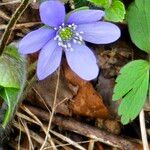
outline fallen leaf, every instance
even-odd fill
[[[107,118],[109,114],[107,109],[103,103],[103,99],[102,98],[96,91],[91,83],[84,80],[83,80],[79,77],[72,71],[71,70],[66,64],[67,63],[64,63],[63,70],[65,74],[65,76],[68,81],[69,82],[74,85],[78,85],[79,87],[77,95],[76,95],[70,103],[70,107],[73,112],[73,114],[78,115],[85,116],[93,118]]]

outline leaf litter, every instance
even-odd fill
[[[124,149],[135,149],[139,150],[142,149],[140,142],[135,139],[139,138],[137,131],[139,129],[137,121],[134,123],[123,128],[123,127],[119,122],[119,116],[115,113],[118,107],[117,103],[112,103],[112,94],[115,78],[118,74],[121,67],[132,59],[141,58],[145,58],[145,54],[138,52],[132,44],[128,48],[128,38],[126,39],[120,39],[118,43],[108,45],[103,48],[95,45],[89,45],[94,48],[96,53],[98,53],[98,59],[101,66],[101,74],[98,79],[91,83],[83,80],[70,70],[65,61],[64,61],[60,71],[60,75],[58,80],[58,72],[57,72],[43,81],[37,81],[30,89],[25,100],[23,102],[12,121],[8,130],[10,135],[3,144],[6,150],[5,142],[7,146],[8,146],[14,149],[39,149],[43,147],[43,149],[68,149],[66,150],[75,149],[91,149],[102,150],[107,148],[110,149],[113,147]],[[33,28],[37,28],[40,24],[38,15],[37,4],[32,3],[23,15],[17,24],[9,40],[9,42],[16,40],[21,37]],[[17,3],[13,4],[8,1],[3,0],[2,3],[8,3],[0,10],[6,15],[0,15],[0,28],[5,26],[9,16],[14,12],[18,5]],[[36,58],[35,53],[29,56],[31,61]],[[132,140],[122,137],[123,134]],[[126,27],[121,30],[126,33]],[[4,30],[0,30],[0,34],[1,36]],[[133,130],[133,134],[129,134],[131,130]],[[4,135],[8,134],[5,130]],[[0,110],[0,118],[2,114]],[[34,12],[31,16],[31,11]],[[59,84],[56,83],[59,79]],[[0,105],[2,103],[0,99]]]

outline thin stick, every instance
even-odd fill
[[[13,29],[20,29],[24,27],[29,28],[27,27],[31,27],[35,25],[40,25],[42,23],[38,22],[30,22],[28,23],[24,23],[16,24]],[[3,30],[7,28],[7,25],[0,25],[0,30]]]
[[[149,150],[148,142],[147,137],[146,131],[145,120],[144,111],[142,108],[142,111],[141,111],[139,116],[140,124],[141,133],[143,145],[143,150]]]
[[[47,131],[47,132],[44,143],[43,144],[40,149],[40,150],[44,150],[43,149],[47,141],[48,137],[48,133],[50,130],[52,122],[53,117],[55,112],[55,108],[57,99],[58,92],[60,77],[60,68],[59,66],[58,73],[57,80],[55,92],[54,100],[52,110],[50,117],[48,126]]]
[[[25,121],[23,121],[20,117],[20,122],[21,122],[25,130],[26,134],[28,138],[29,144],[29,150],[34,150],[34,147],[32,142],[31,137],[29,130]]]
[[[0,17],[7,21],[11,20],[10,19],[10,17],[1,10],[0,11]]]
[[[110,145],[114,147],[118,147],[118,148],[126,150],[130,148],[132,150],[137,149],[139,145],[140,147],[141,145],[137,142],[132,142],[129,140],[122,137],[111,134],[97,128],[80,122],[68,117],[64,117],[55,115],[53,118],[53,124],[60,126],[60,127],[68,130],[79,134],[90,138],[91,139],[95,139],[93,140],[99,141],[108,145]],[[27,108],[34,114],[39,118],[45,120],[49,121],[49,113],[43,110],[40,110],[40,113],[38,108],[32,106],[26,105]]]
[[[17,9],[14,14],[11,18],[5,31],[1,39],[0,51],[0,55],[2,54],[8,42],[10,36],[15,25],[22,14],[28,6],[30,2],[30,0],[23,0],[19,7]]]
[[[22,1],[20,0],[16,0],[8,2],[0,3],[0,6],[8,5],[13,4],[20,3]]]
[[[58,133],[53,130],[50,130],[50,132],[54,134],[54,135],[58,137],[62,140],[65,141],[74,146],[80,150],[87,150],[85,148],[80,145],[69,138],[65,136],[61,135],[63,134]]]

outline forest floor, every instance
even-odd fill
[[[118,41],[111,44],[101,45],[88,44],[96,55],[100,69],[100,75],[92,82],[85,81],[78,77],[68,66],[64,57],[60,68],[55,73],[44,80],[33,82],[25,98],[17,110],[9,128],[4,134],[6,140],[3,145],[5,149],[19,149],[23,150],[32,149],[53,149],[72,150],[76,149],[83,150],[114,150],[118,149],[133,150],[142,150],[142,144],[140,131],[139,118],[135,119],[132,123],[124,126],[120,123],[120,117],[117,113],[118,109],[119,101],[116,102],[112,101],[112,96],[116,78],[121,68],[130,61],[136,59],[146,59],[146,54],[138,50],[131,42],[129,36],[127,25],[121,23],[117,25],[121,28],[122,36]],[[13,42],[17,42],[30,31],[38,28],[41,24],[39,17],[39,2],[35,3],[31,3],[20,18],[13,31],[9,40],[9,43]],[[10,18],[19,5],[18,2],[11,3],[6,0],[2,0],[1,3],[6,3],[0,6],[0,37],[2,36]],[[28,55],[29,67],[31,63],[35,65],[39,53]],[[146,121],[148,136],[149,139],[150,133],[149,127],[150,125],[150,120],[148,120],[150,114],[146,111]],[[28,77],[30,79],[35,72],[34,68]],[[149,108],[149,104],[145,104],[145,110]]]

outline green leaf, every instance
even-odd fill
[[[111,5],[109,0],[87,0],[92,3],[96,6],[97,6],[105,8],[109,8],[110,6]]]
[[[7,110],[2,124],[3,128],[5,128],[11,119],[14,113],[14,111],[19,102],[19,100],[25,84],[26,74],[26,63],[25,58],[20,56],[17,50],[14,46],[9,46],[5,49],[5,53],[1,56],[0,57],[0,95],[7,104],[8,105],[8,109]]]
[[[105,16],[105,20],[116,22],[122,22],[124,20],[125,16],[125,11],[126,13],[124,5],[121,1],[117,0],[113,0],[113,1],[110,7],[105,9],[105,14],[106,12]]]
[[[105,10],[105,20],[109,21],[118,22],[122,22],[124,20],[125,16],[125,11],[126,13],[124,5],[120,0],[113,0],[111,3],[110,0],[88,0],[88,1],[93,3],[95,5],[99,7],[103,7]]]
[[[146,52],[150,52],[150,13],[149,8],[150,4],[150,0],[135,0],[135,2],[130,5],[127,14],[127,19],[129,28],[129,32],[132,40],[135,45],[142,50]]]
[[[74,1],[75,7],[76,8],[78,8],[83,6],[87,6],[88,5],[87,0],[76,0]]]
[[[144,60],[136,60],[129,63],[122,68],[119,75],[116,80],[116,84],[114,89],[113,100],[117,100],[122,99],[118,112],[121,117],[121,122],[124,124],[126,124],[135,119],[141,110],[145,102],[147,96],[149,83],[149,71],[150,67],[148,62]]]

